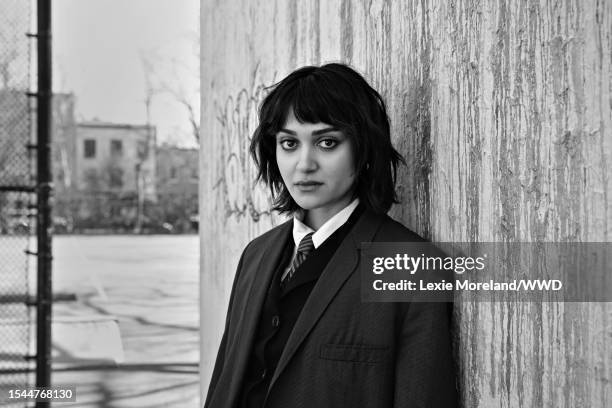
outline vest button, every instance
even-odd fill
[[[272,326],[273,328],[277,328],[280,324],[280,319],[278,315],[274,315],[272,319]]]

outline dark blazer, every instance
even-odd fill
[[[424,241],[420,237],[392,219],[366,211],[361,216],[325,268],[306,302],[283,351],[269,386],[265,406],[282,408],[369,407],[455,407],[457,402],[449,328],[449,309],[446,303],[361,303],[359,264],[359,250],[361,242],[397,242]],[[231,294],[225,329],[218,353],[205,404],[206,408],[230,408],[236,405],[264,299],[283,246],[292,231],[292,219],[255,239],[245,248],[239,263]]]

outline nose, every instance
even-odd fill
[[[296,170],[300,171],[305,173],[315,171],[317,167],[316,152],[309,146],[303,146],[300,150],[297,163],[296,164]]]

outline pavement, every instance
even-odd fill
[[[53,310],[53,351],[54,359],[52,381],[55,386],[75,386],[77,395],[77,402],[57,404],[62,407],[179,407],[183,408],[198,407],[200,403],[199,376],[199,295],[198,291],[199,241],[196,235],[179,236],[161,235],[157,236],[55,236],[53,243],[54,256],[53,273],[54,293],[75,293],[77,301],[55,302]]]

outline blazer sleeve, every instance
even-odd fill
[[[454,408],[458,405],[452,352],[450,326],[450,303],[421,303],[415,302],[407,305],[407,309],[403,318],[399,335],[396,363],[395,378],[394,407],[425,408]]]
[[[249,243],[243,252],[240,258],[232,286],[226,319],[224,330],[217,355],[211,379],[209,385],[206,399],[204,404],[204,408],[208,408],[211,397],[214,393],[216,386],[224,366],[226,352],[227,338],[230,322],[230,318],[232,310],[236,284],[239,278],[240,273],[242,269],[243,261],[248,248],[250,244]]]

